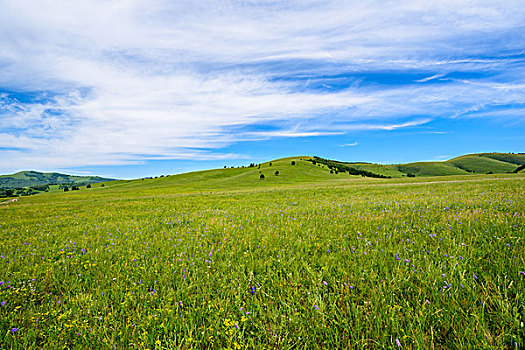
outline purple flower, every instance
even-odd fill
[[[323,280],[322,283],[327,286],[329,284],[327,282]]]
[[[251,294],[255,294],[257,290],[258,289],[254,286],[255,287],[251,287],[250,290]]]
[[[473,277],[476,281],[477,279],[477,278],[476,274],[473,274]]]
[[[401,347],[401,345],[400,341],[396,338],[396,343],[398,347]]]
[[[519,273],[525,276],[525,272],[524,271],[520,271]]]
[[[425,302],[428,304],[430,304],[430,302],[427,298]]]
[[[444,274],[441,275],[443,276],[441,277],[446,278],[446,275]]]
[[[314,304],[314,308],[318,310],[320,308],[318,306]]]
[[[2,300],[1,305],[4,306],[6,302],[4,300],[3,302]]]
[[[15,332],[18,331],[18,328],[13,328],[12,327],[11,332]]]
[[[403,260],[407,263],[409,262],[409,259],[407,259]]]

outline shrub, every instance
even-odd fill
[[[87,188],[91,188],[91,184],[89,184],[85,187]]]
[[[66,185],[64,188],[64,192],[68,192],[69,190],[69,189]]]
[[[279,175],[279,171],[275,171],[275,175]]]
[[[260,174],[260,179],[264,179],[265,178],[264,174]]]
[[[291,165],[295,165],[295,161],[293,161],[292,160]]]

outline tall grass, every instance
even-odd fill
[[[146,186],[138,197],[136,188],[76,193],[74,197],[62,194],[32,197],[0,208],[0,328],[2,349],[51,348],[163,349],[174,348],[399,348],[525,348],[525,259],[524,237],[525,187],[521,178],[499,181],[479,177],[475,180],[443,183],[369,183],[290,188],[196,193],[175,193],[150,197]]]

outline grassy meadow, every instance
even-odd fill
[[[73,192],[49,192],[0,206],[0,349],[51,349],[74,348],[104,349],[241,348],[470,349],[476,348],[525,349],[525,174],[452,176],[402,179],[370,179],[344,174],[330,175],[328,169],[298,159],[292,167],[289,158],[256,167],[212,170],[146,180],[116,181]]]

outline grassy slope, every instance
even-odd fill
[[[299,156],[272,160],[272,166],[267,162],[261,164],[261,168],[253,167],[217,169],[198,171],[150,179],[125,180],[110,181],[103,184],[94,184],[91,189],[82,188],[79,192],[90,191],[94,194],[101,194],[110,189],[118,193],[134,193],[138,196],[163,195],[205,191],[209,192],[239,190],[262,190],[277,187],[281,188],[303,186],[325,186],[329,184],[345,184],[358,182],[367,183],[382,183],[385,179],[372,179],[349,175],[345,173],[331,174],[327,167],[319,164],[315,165],[307,161],[311,157],[305,156]],[[419,176],[468,175],[475,175],[446,162],[421,162],[401,165],[386,165],[362,163],[350,165],[356,168],[401,179],[407,172]],[[83,197],[77,192],[69,192],[70,198]],[[499,165],[499,161],[487,158],[481,158],[493,162]],[[265,174],[265,180],[260,179],[260,173]],[[275,171],[279,171],[279,175],[275,176]],[[295,165],[291,165],[291,161],[295,161]],[[412,181],[421,181],[417,178]]]
[[[369,163],[349,163],[349,165],[360,170],[364,170],[394,178],[399,178],[405,176],[409,173],[420,176],[465,175],[471,173],[479,174],[494,173],[506,173],[514,171],[518,165],[525,164],[525,154],[491,153],[479,153],[466,155],[442,162],[421,162],[402,164],[390,164],[386,165]]]
[[[517,165],[521,165],[525,164],[525,154],[518,154],[498,153],[481,153],[480,155],[484,157],[490,158],[509,163]]]
[[[398,166],[390,164],[385,165],[381,164],[365,163],[351,163],[350,166],[360,170],[368,171],[373,173],[391,177],[394,178],[399,178],[406,175],[406,174],[398,170]]]
[[[109,188],[118,187],[125,191],[131,188],[141,189],[146,183],[148,188],[171,192],[207,190],[209,191],[222,190],[252,189],[291,185],[305,183],[330,182],[343,182],[349,179],[361,179],[361,177],[344,174],[331,174],[326,166],[318,166],[301,159],[306,159],[310,157],[291,157],[272,161],[272,166],[268,165],[271,162],[262,163],[260,170],[256,167],[217,169],[193,172],[150,179],[126,181],[114,181],[105,184]],[[265,178],[261,181],[260,174],[264,174]],[[291,161],[295,161],[296,165],[291,165]],[[275,175],[275,171],[279,171],[279,175]]]
[[[490,172],[495,173],[502,173],[511,172],[517,168],[517,165],[515,164],[485,156],[480,154],[481,155],[467,155],[459,157],[447,161],[444,163],[450,164],[456,167],[464,170],[468,172],[479,173],[486,173]],[[501,159],[508,159],[512,157],[501,157]]]

